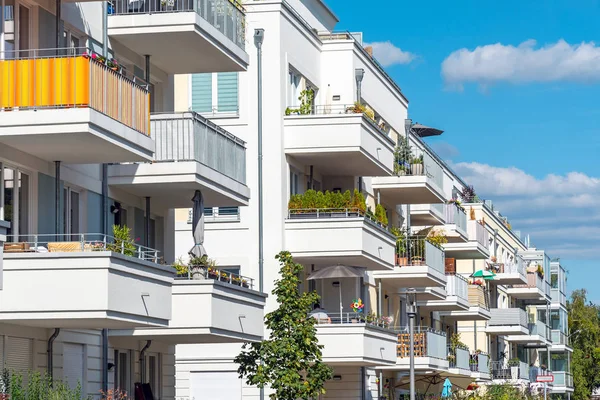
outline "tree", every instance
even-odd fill
[[[590,398],[594,389],[600,387],[600,308],[592,303],[587,303],[586,294],[586,290],[582,289],[573,292],[567,306],[569,313],[569,331],[571,335],[571,345],[574,349],[573,354],[572,365],[574,388],[573,400],[586,400]]]
[[[270,395],[271,400],[306,400],[324,393],[324,383],[332,377],[332,369],[322,362],[322,345],[318,344],[315,325],[316,320],[308,315],[313,305],[320,299],[316,292],[299,294],[299,275],[303,269],[302,265],[294,263],[290,253],[283,251],[276,256],[281,265],[280,274],[281,278],[275,282],[274,294],[280,307],[264,316],[269,333],[269,339],[258,343],[244,344],[242,352],[236,357],[235,362],[239,364],[238,372],[241,378],[245,377],[248,384],[263,388],[267,385],[276,392]]]

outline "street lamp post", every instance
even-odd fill
[[[407,313],[409,320],[409,372],[410,396],[410,400],[415,400],[415,376],[414,353],[414,338],[415,320],[417,315],[416,298],[416,292],[414,288],[408,289],[407,301],[408,299],[407,309]]]

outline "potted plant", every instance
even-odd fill
[[[106,65],[111,69],[114,71],[118,71],[120,67],[116,59],[112,58],[108,60],[107,61]]]
[[[404,266],[408,265],[408,261],[406,247],[406,236],[404,230],[401,228],[396,227],[392,227],[391,232],[396,238],[396,266]]]
[[[412,158],[410,163],[411,173],[413,175],[422,175],[424,174],[423,155],[420,155],[420,156]]]
[[[544,270],[542,266],[538,264],[537,264],[536,268],[536,272],[540,278],[544,278]]]
[[[432,229],[429,233],[426,240],[434,246],[440,249],[443,249],[443,244],[444,244],[448,243],[448,240],[443,229]]]
[[[477,196],[475,191],[473,187],[469,185],[464,188],[463,189],[459,194],[463,202],[467,203],[471,203],[475,201]]]
[[[520,360],[517,358],[513,358],[508,361],[507,365],[510,367],[511,371],[511,376],[513,380],[517,380],[519,377],[519,372]]]

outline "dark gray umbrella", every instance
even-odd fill
[[[203,245],[204,241],[204,208],[203,197],[200,190],[196,190],[193,199],[192,198],[193,204],[192,231],[194,241],[194,245],[188,254],[192,257],[202,257],[207,255],[206,251]]]
[[[417,123],[412,126],[412,130],[420,137],[438,136],[442,134],[444,131],[439,129],[430,127]]]
[[[310,275],[309,280],[331,279],[340,278],[359,278],[364,276],[363,271],[358,268],[349,266],[339,265],[334,266],[326,267]],[[339,285],[340,315],[340,321],[344,320],[343,319],[342,315],[343,313],[342,292],[341,281]]]

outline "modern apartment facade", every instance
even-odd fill
[[[0,242],[0,368],[24,375],[25,383],[30,371],[47,372],[75,388],[79,382],[84,395],[99,397],[101,390],[119,388],[133,395],[138,382],[148,384],[156,399],[175,398],[175,344],[261,340],[263,333],[263,310],[266,298],[250,280],[224,272],[229,280],[194,280],[175,274],[171,263],[175,262],[173,208],[190,206],[197,190],[201,191],[205,205],[247,206],[250,195],[245,172],[245,142],[195,113],[175,113],[174,74],[243,71],[248,65],[243,25],[245,17],[242,7],[227,1],[205,1],[200,8],[190,2],[98,2],[3,1],[0,37],[0,185]],[[112,227],[130,227],[132,243]],[[189,312],[189,304],[203,304],[197,312]]]
[[[240,380],[234,360],[243,342],[264,338],[263,314],[277,306],[270,294],[279,268],[274,255],[286,249],[305,267],[302,290],[316,290],[330,319],[316,327],[325,362],[335,369],[323,399],[397,398],[408,390],[408,304],[416,304],[417,390],[439,392],[446,377],[460,387],[497,381],[528,382],[536,379],[530,369],[559,371],[553,391],[567,395],[572,391],[565,299],[565,270],[540,251],[529,247],[491,205],[476,198],[457,204],[468,186],[426,143],[431,129],[408,121],[408,98],[373,57],[361,34],[334,31],[338,19],[322,1],[278,0],[235,2],[227,0],[130,1],[65,3],[4,0],[0,36],[0,158],[2,190],[0,194],[0,366],[17,372],[46,371],[96,397],[103,388],[120,388],[133,394],[137,383],[148,383],[157,399],[224,399],[259,398],[259,390]],[[189,249],[198,244],[192,236],[190,208],[198,190],[202,195],[206,251],[218,264],[201,277],[175,273],[172,265],[187,261]],[[251,33],[264,28],[262,51],[263,124],[264,280],[259,283],[257,51]],[[331,265],[354,267],[355,278],[310,279]],[[131,228],[134,245],[130,247],[113,238],[113,225]],[[309,197],[325,191],[339,194],[312,204]],[[494,280],[472,278],[477,271],[495,271]],[[432,230],[441,232],[448,242],[429,241]],[[360,298],[365,306],[359,314],[350,305]],[[410,156],[398,152],[408,142]]]

